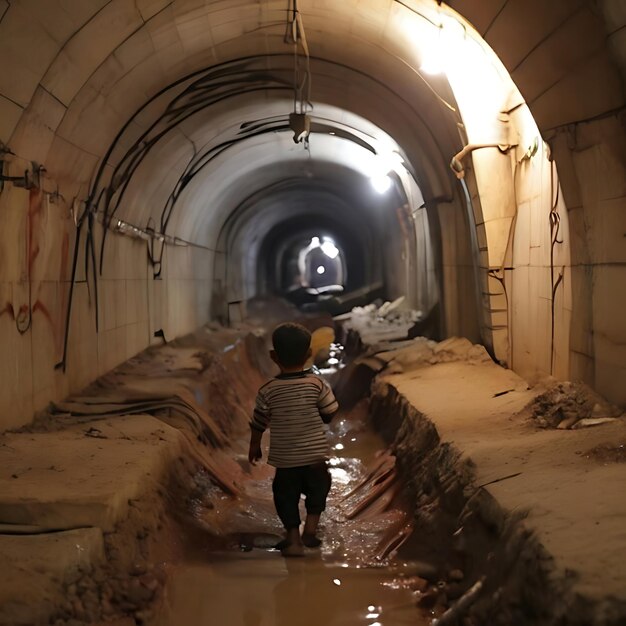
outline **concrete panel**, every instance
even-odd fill
[[[584,5],[584,0],[552,0],[548,2],[541,0],[510,0],[502,6],[502,10],[498,13],[486,36],[486,40],[499,54],[500,59],[510,71],[514,71],[533,50],[541,45],[569,19]],[[597,19],[594,23],[596,28],[601,27],[601,23]],[[536,16],[532,20],[531,15]]]
[[[546,91],[537,96],[529,105],[540,128],[544,131],[573,122],[590,118],[621,107],[624,103],[624,89],[622,80],[608,57],[609,53],[606,48],[601,48],[597,54],[588,57],[577,66],[576,70],[565,76]]]
[[[2,355],[0,359],[0,404],[1,428],[6,429],[19,426],[31,418],[33,410],[33,371],[31,345],[31,337],[30,333],[22,334],[18,332],[13,314],[6,309],[6,304],[24,301],[22,297],[27,296],[25,286],[14,283],[0,283],[0,312],[0,337],[2,337]]]
[[[469,20],[479,33],[483,36],[488,36],[489,30],[502,9],[507,4],[507,0],[482,0],[478,3],[473,0],[450,0],[449,5]]]
[[[23,112],[23,108],[19,105],[0,94],[0,140],[7,145],[18,123]]]
[[[159,12],[169,6],[172,2],[172,0],[135,0],[135,3],[143,18],[146,22]]]
[[[9,282],[24,280],[26,276],[26,259],[27,255],[26,236],[26,217],[28,213],[29,193],[8,184],[0,196],[0,212],[2,216],[2,228],[0,228],[0,281]],[[14,170],[8,170],[13,174]]]
[[[11,148],[18,154],[28,154],[30,159],[39,163],[45,163],[51,146],[54,140],[54,134],[65,114],[66,108],[50,94],[38,86],[30,103],[11,138]]]
[[[67,393],[65,378],[61,372],[54,369],[54,365],[61,360],[63,340],[65,304],[66,300],[65,285],[50,281],[39,285],[37,300],[32,320],[32,345],[36,347],[36,353],[33,359],[33,384],[34,410],[41,410],[52,398],[59,397],[63,392]]]
[[[86,25],[77,32],[67,43],[42,80],[42,84],[61,101],[68,105],[98,67],[118,46],[143,24],[143,20],[135,5],[124,0],[112,0],[93,16]]]
[[[32,17],[25,7],[13,2],[4,16],[0,25],[0,56],[5,71],[0,72],[0,94],[25,107],[29,102],[39,82],[56,55],[59,46],[40,23]],[[11,68],[9,72],[5,70]]]
[[[599,201],[587,215],[587,234],[592,243],[595,263],[626,263],[626,196],[610,200]]]

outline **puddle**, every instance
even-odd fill
[[[418,626],[414,597],[409,590],[392,588],[383,584],[387,578],[380,570],[368,568],[340,567],[326,563],[323,556],[311,554],[302,559],[284,559],[279,555],[255,550],[250,553],[215,554],[209,563],[181,566],[172,575],[165,607],[155,626],[220,624],[226,626],[367,626]]]
[[[353,514],[370,491],[357,489],[368,479],[372,464],[379,464],[384,445],[380,438],[364,426],[365,405],[349,414],[336,418],[330,430],[332,456],[329,461],[333,485],[320,528],[323,544],[320,550],[307,549],[304,558],[285,559],[271,547],[282,538],[282,529],[275,513],[271,497],[272,468],[262,463],[246,473],[242,499],[232,499],[208,484],[204,495],[194,503],[194,514],[206,530],[223,538],[218,549],[201,546],[182,563],[174,566],[169,577],[164,601],[158,616],[151,622],[152,626],[188,626],[212,624],[231,626],[414,626],[429,624],[431,616],[416,607],[416,592],[398,583],[399,577],[410,575],[410,564],[381,557],[381,547],[392,542],[399,529],[406,527],[407,512],[395,503],[393,489],[357,514]]]

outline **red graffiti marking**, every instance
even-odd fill
[[[54,326],[54,322],[51,314],[46,306],[38,299],[33,306],[33,314],[38,311],[40,311],[52,326],[53,330],[55,330]]]
[[[15,320],[15,313],[12,304],[7,302],[6,307],[5,305],[4,309],[0,310],[0,316],[4,315],[6,313],[8,314],[11,319],[11,320]]]

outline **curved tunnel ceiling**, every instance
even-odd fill
[[[290,112],[286,106],[292,89],[292,48],[284,37],[294,2],[276,1],[227,3],[160,0],[95,0],[67,6],[59,0],[31,12],[18,5],[6,15],[8,34],[22,32],[26,23],[39,42],[26,61],[29,70],[18,83],[0,84],[0,92],[27,111],[7,117],[2,139],[9,138],[11,124],[22,118],[9,143],[20,155],[23,142],[34,143],[26,128],[38,122],[47,129],[29,150],[28,158],[44,163],[53,179],[74,185],[83,180],[83,189],[73,189],[81,197],[91,185],[90,206],[99,205],[99,193],[112,175],[124,186],[129,163],[138,157],[137,140],[151,149],[143,167],[144,173],[133,181],[141,193],[132,195],[132,182],[124,200],[123,218],[141,225],[160,222],[158,204],[172,193],[195,151],[225,136],[228,142],[243,120],[271,119],[269,126]],[[356,114],[397,139],[414,170],[426,198],[451,196],[451,178],[446,163],[465,141],[451,90],[444,77],[426,77],[417,71],[432,40],[432,31],[451,11],[429,0],[382,1],[365,5],[354,0],[298,3],[306,22],[306,42],[311,55],[312,97],[316,105],[331,105],[340,115],[320,116],[320,124],[342,122],[343,111]],[[213,173],[211,184],[204,190],[200,177],[193,185],[205,196],[203,211],[194,210],[195,198],[185,203],[191,211],[178,211],[171,224],[176,235],[212,246],[210,235],[217,223],[207,221],[206,205],[225,212],[238,204],[216,189],[220,183],[236,184],[246,194],[256,184],[249,168],[244,175],[229,153],[231,171],[228,180],[218,168],[204,173],[205,180]],[[549,24],[581,15],[581,2],[556,4],[546,16]],[[480,23],[484,19],[477,2],[454,2],[454,6]],[[514,107],[523,100],[513,87],[506,103]],[[268,160],[282,153],[282,147],[273,145],[265,151]],[[613,79],[605,97],[616,101],[616,85]],[[523,62],[515,57],[520,80],[524,83]],[[94,180],[95,167],[102,157],[102,176]],[[596,15],[590,33],[595,34],[602,25]],[[18,48],[9,36],[9,50]]]
[[[338,107],[315,103],[311,112],[312,124],[309,149],[293,144],[288,124],[291,101],[284,96],[292,87],[286,82],[275,94],[267,84],[267,76],[252,67],[257,61],[235,64],[238,70],[244,67],[246,78],[243,87],[238,80],[230,93],[203,93],[189,104],[170,113],[172,106],[164,106],[156,124],[137,137],[125,152],[115,146],[108,163],[115,163],[109,190],[115,190],[104,211],[143,225],[150,217],[163,229],[163,219],[153,211],[174,190],[177,205],[172,213],[172,230],[179,236],[213,247],[215,243],[213,234],[219,231],[228,214],[257,189],[271,186],[272,182],[302,169],[302,164],[312,160],[348,165],[362,173],[370,174],[374,168],[372,156],[405,151],[407,167],[415,166],[415,174],[426,188],[441,191],[449,184],[446,163],[442,154],[433,156],[434,137],[426,123],[421,130],[426,136],[421,136],[408,121],[401,129],[402,118],[392,117],[409,150],[404,151],[383,131],[366,119]],[[384,103],[384,93],[379,104],[365,89],[359,98],[373,106]],[[104,175],[91,191],[95,202],[106,179]],[[260,86],[251,93],[246,93],[248,82],[258,81]],[[131,142],[125,135],[132,134],[130,127],[118,140],[119,145]],[[424,152],[423,143],[431,143],[431,152]],[[275,163],[274,170],[262,166],[269,162]],[[166,214],[175,207],[171,206],[163,208]],[[336,91],[329,89],[329,101]],[[122,212],[116,213],[118,202]]]
[[[179,94],[190,81],[184,77],[246,58],[254,69],[242,78],[250,90],[250,103],[226,104],[225,109],[243,108],[234,118],[244,119],[246,105],[253,119],[257,106],[290,89],[289,68],[292,48],[285,43],[285,28],[291,4],[282,0],[258,2],[190,2],[179,0],[97,0],[70,4],[58,0],[15,5],[5,16],[3,27],[7,64],[17,59],[24,70],[18,83],[7,76],[0,80],[0,91],[15,107],[7,106],[0,137],[19,153],[28,151],[28,158],[45,163],[50,175],[73,186],[81,180],[84,188],[75,191],[82,196],[100,158],[104,156],[120,129],[128,125],[120,144],[106,160],[115,167],[124,152],[154,120],[170,92],[146,106],[146,101],[173,84]],[[314,100],[356,113],[398,138],[416,171],[426,196],[449,196],[449,176],[445,165],[461,144],[456,125],[459,120],[440,100],[454,102],[449,87],[442,77],[424,79],[416,70],[424,56],[425,31],[447,11],[428,0],[402,2],[390,0],[365,5],[354,0],[340,2],[300,2],[300,9],[306,17],[306,34],[311,57]],[[607,88],[594,101],[598,111],[623,103],[623,92],[605,52],[598,53],[598,34],[603,31],[601,20],[578,1],[531,6],[543,27],[561,32],[565,48],[568,36],[579,45],[573,25],[585,21],[588,36],[581,49],[552,69],[552,81],[542,92],[541,77],[525,73],[524,45],[535,51],[541,42],[541,28],[529,33],[524,21],[505,59],[514,67],[517,82],[538,102],[543,95],[558,91],[580,55],[594,46],[594,67],[607,77]],[[188,138],[219,116],[219,109],[177,123],[177,147],[171,138],[159,164],[160,171],[168,171],[190,148]],[[461,0],[451,3],[487,33],[497,15],[514,15],[516,2],[499,8],[472,0]],[[16,36],[29,31],[36,43],[25,57]],[[501,19],[493,43],[504,45],[509,24]],[[575,105],[570,97],[562,122],[576,119]],[[41,127],[42,136],[34,140],[27,127]],[[127,211],[131,219],[146,211],[144,207]],[[585,114],[592,114],[592,104],[585,102]],[[219,123],[210,123],[211,131],[219,130]],[[512,106],[520,98],[512,92]],[[144,107],[139,115],[131,120],[134,113]]]
[[[126,197],[123,218],[145,226],[160,198],[169,195],[193,150],[239,126],[242,121],[288,114],[292,71],[291,46],[285,44],[284,32],[287,15],[285,2],[249,3],[225,10],[224,3],[211,3],[196,7],[189,3],[132,3],[120,1],[105,4],[74,36],[69,39],[45,74],[38,94],[47,101],[52,95],[58,108],[68,106],[58,126],[50,155],[36,154],[56,179],[91,181],[91,205],[98,201],[99,192],[114,173],[114,184],[137,154],[133,143],[150,141],[168,125],[175,128],[154,145],[143,167],[147,174],[136,182],[143,196],[134,203],[131,187]],[[328,121],[341,123],[342,111],[353,111],[394,136],[403,136],[403,147],[428,193],[441,196],[449,192],[446,160],[460,144],[454,118],[412,69],[418,60],[402,21],[423,19],[404,7],[393,2],[365,16],[346,11],[351,3],[342,3],[339,14],[336,6],[306,6],[308,47],[312,51],[313,101],[338,107],[339,117]],[[180,237],[199,233],[198,217],[191,212],[175,230]],[[108,152],[101,179],[94,181],[91,175],[99,156]],[[215,106],[193,106],[198,97],[213,98]],[[444,81],[435,81],[445,96],[451,97]],[[180,97],[193,81],[199,89]],[[33,115],[41,114],[39,99],[34,100]],[[167,108],[178,95],[177,111]],[[190,106],[191,116],[181,107]],[[53,24],[61,33],[63,24]],[[234,167],[230,183],[238,172]],[[214,180],[223,180],[217,171]],[[429,2],[426,11],[434,12]]]
[[[254,196],[279,227],[291,199],[272,209],[271,191],[280,180],[305,180],[308,159],[316,162],[315,183],[341,199],[335,172],[365,173],[357,164],[382,148],[389,138],[419,187],[403,207],[396,206],[396,242],[403,227],[401,208],[421,229],[412,243],[432,252],[434,263],[409,259],[402,248],[395,249],[398,271],[390,273],[395,292],[419,291],[419,295],[441,292],[448,329],[475,339],[477,325],[465,315],[476,299],[481,331],[497,332],[503,361],[511,357],[510,318],[505,320],[492,288],[505,268],[516,210],[516,166],[536,145],[541,181],[552,180],[555,157],[568,206],[582,204],[570,134],[587,133],[587,125],[616,115],[624,106],[624,17],[613,0],[450,0],[451,7],[435,0],[298,0],[306,37],[300,37],[299,64],[312,80],[305,97],[315,118],[310,154],[292,143],[284,124],[292,107],[294,47],[286,39],[296,2],[285,0],[0,0],[0,55],[9,70],[0,74],[0,141],[14,153],[4,151],[4,172],[18,175],[42,165],[42,202],[59,222],[56,234],[62,248],[80,241],[87,220],[90,246],[101,234],[96,221],[111,216],[119,200],[116,218],[161,233],[166,222],[167,234],[209,249],[172,252],[172,279],[177,288],[197,280],[184,312],[155,300],[159,323],[181,333],[209,314],[213,292],[220,291],[212,266],[224,266],[223,243],[236,232],[242,246],[252,232],[241,209]],[[473,153],[465,188],[450,169],[451,157],[468,143],[489,145],[491,149]],[[9,185],[2,201],[20,207],[30,198]],[[606,131],[607,156],[620,155],[619,134]],[[443,74],[425,75],[433,51],[446,66]],[[573,239],[576,262],[587,259],[583,236]],[[61,264],[59,281],[70,281],[70,298],[77,274]],[[408,279],[419,265],[428,267],[418,290]],[[226,143],[229,148],[204,164],[205,152]],[[70,314],[68,306],[63,361],[65,367]],[[594,343],[599,335],[590,324],[584,328]],[[17,297],[14,309],[30,308]],[[88,296],[84,308],[97,311]],[[53,232],[48,246],[57,254]],[[372,229],[363,218],[363,233]]]
[[[317,231],[311,234],[329,234],[342,243],[350,266],[349,276],[357,282],[356,288],[366,282],[380,279],[380,269],[383,262],[382,241],[388,233],[387,221],[390,211],[406,202],[398,186],[384,194],[375,193],[368,179],[349,158],[342,164],[340,159],[353,152],[353,160],[361,158],[360,149],[351,149],[348,143],[346,153],[337,153],[334,160],[308,159],[298,162],[293,178],[289,176],[289,162],[267,165],[258,172],[260,178],[276,176],[278,170],[283,176],[267,187],[262,188],[233,211],[224,226],[218,248],[230,251],[231,256],[241,262],[241,276],[247,277],[246,295],[253,295],[257,263],[264,259],[271,263],[271,258],[281,243],[304,232],[315,231],[314,223],[318,223]],[[332,145],[333,140],[328,137],[328,143]],[[263,169],[273,170],[266,174]]]

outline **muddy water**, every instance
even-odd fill
[[[250,469],[244,456],[244,446],[239,442],[237,458],[244,470],[243,497],[237,500],[227,497],[207,483],[204,494],[195,504],[195,515],[211,534],[211,538],[172,570],[160,613],[152,626],[206,625],[235,626],[417,626],[430,623],[430,617],[416,608],[416,594],[408,585],[411,566],[381,552],[381,546],[388,546],[397,529],[406,527],[408,515],[400,500],[383,493],[359,514],[354,516],[355,506],[369,498],[357,488],[368,475],[368,468],[380,461],[383,445],[381,440],[364,426],[364,412],[363,407],[349,415],[337,417],[329,432],[333,453],[330,462],[333,485],[320,530],[324,542],[321,548],[307,550],[304,558],[283,558],[279,552],[270,548],[281,539],[282,532],[271,501],[272,468],[262,464]]]

